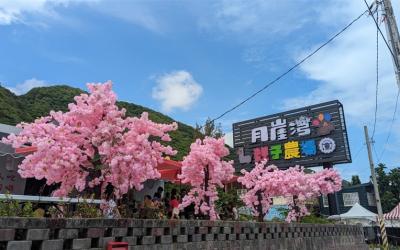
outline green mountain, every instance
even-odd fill
[[[48,115],[51,110],[59,111],[66,111],[69,103],[73,102],[73,97],[84,92],[80,89],[62,85],[64,86],[55,86],[34,88],[24,95],[18,96],[14,94],[6,88],[0,86],[0,123],[15,125],[21,121],[31,122],[37,118],[43,116]],[[190,148],[190,145],[199,134],[194,128],[185,124],[178,122],[178,130],[171,133],[172,140],[169,144],[179,152],[174,158],[180,161],[183,156],[187,154]],[[138,116],[144,111],[148,112],[151,120],[160,123],[173,123],[173,119],[163,114],[142,106],[122,101],[116,104],[121,108],[126,108],[128,116]]]

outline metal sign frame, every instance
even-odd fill
[[[300,165],[306,167],[320,166],[324,163],[340,164],[352,162],[343,108],[343,105],[337,100],[327,102],[275,114],[239,122],[233,124],[233,140],[235,152],[243,157],[236,157],[235,162],[235,167],[238,172],[241,169],[252,169],[254,166],[254,151],[266,146],[270,150],[271,145],[281,144],[283,149],[285,143],[292,141],[298,141],[299,144],[307,140],[314,140],[316,145],[316,154],[310,157],[301,155],[300,158],[269,160],[270,164],[274,164],[283,169],[296,165]],[[287,124],[291,123],[293,127],[293,122],[300,117],[308,117],[310,120],[309,126],[310,130],[309,134],[300,136],[287,134],[287,139],[270,141],[265,139],[272,134],[271,128],[272,122],[285,119],[286,130],[289,131]],[[321,113],[323,118],[325,113],[329,115],[330,120],[325,123],[333,127],[328,134],[318,134],[321,130],[317,127],[313,125],[313,119],[317,119]],[[329,138],[335,143],[333,152],[321,153],[324,147],[319,148],[319,142],[324,138]],[[263,126],[267,132],[265,138],[261,138],[260,131]],[[255,129],[259,130],[255,137],[254,132]],[[258,140],[254,143],[254,137]],[[248,163],[250,156],[251,160]]]

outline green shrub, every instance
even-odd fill
[[[239,215],[239,220],[242,221],[255,221],[254,216],[250,215],[242,214]]]
[[[379,249],[384,250],[384,247],[382,245],[376,244],[370,244],[368,245],[369,249]],[[397,246],[389,245],[389,250],[400,250],[400,246]]]
[[[32,217],[33,215],[33,210],[32,203],[30,202],[25,202],[22,206],[17,200],[13,200],[8,192],[6,195],[6,199],[2,200],[0,200],[0,217]]]
[[[97,218],[102,216],[101,213],[100,209],[95,205],[97,204],[92,204],[88,203],[86,199],[84,199],[83,202],[77,204],[75,215],[76,217],[85,218]]]
[[[30,202],[26,202],[23,206],[21,210],[20,216],[23,217],[33,217],[33,212],[34,212],[32,203]]]
[[[18,216],[19,212],[20,209],[19,204],[16,200],[11,199],[8,195],[6,195],[6,199],[0,201],[0,217],[14,217]]]
[[[322,224],[330,224],[334,223],[332,221],[322,217],[319,217],[313,214],[310,214],[310,215],[302,217],[300,221],[300,223],[305,223]]]

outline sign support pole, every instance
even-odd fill
[[[337,207],[336,193],[332,193],[327,195],[328,199],[329,211],[329,215],[332,215],[339,214],[339,207]],[[333,168],[333,164],[328,162],[327,163],[323,163],[323,169],[328,169]]]
[[[380,228],[383,246],[385,250],[389,249],[384,220],[379,191],[374,165],[370,142],[371,144],[370,138],[369,140],[368,130],[367,126],[364,126],[365,138],[367,147],[368,155],[370,166],[371,173],[374,189],[375,197],[377,205],[378,215],[378,220]]]

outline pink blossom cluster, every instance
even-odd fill
[[[32,177],[39,179],[45,178],[48,185],[59,183],[60,187],[52,194],[56,196],[66,196],[75,189],[81,192],[87,188],[101,185],[103,191],[108,182],[114,186],[114,191],[117,197],[128,192],[132,188],[139,190],[143,188],[143,181],[159,178],[160,174],[155,167],[163,161],[163,155],[173,155],[177,153],[169,146],[165,146],[159,142],[172,140],[168,133],[177,129],[177,124],[160,124],[150,121],[146,112],[139,117],[125,117],[126,109],[119,109],[116,104],[117,98],[112,89],[112,85],[110,81],[103,84],[87,84],[90,94],[82,94],[74,98],[75,102],[68,105],[68,111],[64,113],[51,111],[49,116],[40,118],[31,123],[22,123],[17,126],[23,129],[19,135],[10,134],[3,142],[12,144],[16,148],[28,143],[37,147],[37,151],[25,158],[19,168],[20,175],[25,178]]]
[[[272,165],[266,166],[266,160],[256,164],[254,169],[249,172],[242,170],[243,176],[238,178],[238,182],[245,186],[247,191],[242,198],[245,204],[252,209],[255,215],[259,216],[261,211],[262,215],[268,212],[272,204],[272,197],[282,196],[286,198],[289,203],[288,204],[290,210],[286,219],[289,222],[309,214],[306,205],[306,201],[319,196],[323,194],[327,194],[341,190],[341,179],[337,171],[330,169],[325,169],[316,173],[306,174],[303,167],[296,166],[285,170],[279,170],[276,166]]]
[[[181,210],[194,202],[196,214],[200,213],[209,216],[211,220],[219,219],[219,217],[215,209],[215,203],[218,199],[217,191],[217,187],[223,187],[225,181],[229,181],[233,177],[234,169],[232,165],[233,161],[225,161],[221,159],[229,154],[229,150],[225,147],[225,143],[223,138],[218,139],[207,137],[203,140],[198,139],[191,145],[189,154],[184,159],[182,163],[182,173],[178,176],[182,181],[182,183],[188,183],[193,187],[183,199],[182,203],[180,206]]]

